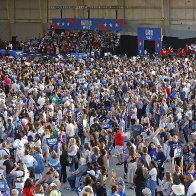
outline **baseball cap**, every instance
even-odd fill
[[[118,182],[118,186],[125,186],[125,182],[121,180]]]
[[[89,173],[90,175],[95,177],[96,175],[94,170],[87,171],[88,175]]]

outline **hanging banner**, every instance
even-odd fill
[[[160,52],[162,48],[162,29],[160,28],[151,28],[142,27],[138,28],[138,53],[139,55],[143,55],[144,53],[144,41],[147,40],[151,41],[155,41],[155,53],[159,55],[160,55]]]
[[[120,19],[81,19],[65,18],[61,19],[57,18],[53,19],[52,20],[52,24],[53,28],[57,29],[74,30],[92,30],[109,31],[123,31],[124,29],[124,20]]]

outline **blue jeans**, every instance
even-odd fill
[[[71,161],[70,166],[70,172],[74,172],[75,170],[75,164],[74,157],[76,156],[70,156]]]
[[[69,183],[71,188],[74,189],[75,187],[76,176],[69,176],[67,179]]]
[[[10,189],[11,191],[13,188],[14,176],[11,174],[7,174],[6,177],[7,182],[8,186]]]
[[[155,192],[157,187],[157,182],[153,180],[149,180],[147,186],[151,191],[151,196],[155,196]]]

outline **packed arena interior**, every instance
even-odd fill
[[[60,24],[62,18],[52,19],[47,31],[36,37],[32,36],[15,42],[8,40],[0,39],[1,54],[0,59],[0,195],[5,196],[132,196],[196,196],[196,119],[195,110],[196,100],[195,96],[196,78],[196,39],[184,40],[180,48],[171,45],[172,41],[168,42],[161,39],[154,39],[156,29],[145,27],[146,38],[142,41],[138,34],[136,46],[138,54],[134,56],[120,51],[125,46],[123,42],[123,30],[118,31],[114,28],[124,28],[124,23],[117,19],[105,20],[103,24],[94,25],[97,21],[101,23],[100,19],[92,19],[92,26],[85,26],[85,30],[69,29],[71,24],[78,24],[77,19],[65,18],[67,26]],[[89,9],[110,10],[112,6],[86,7],[68,6],[70,7],[58,7],[58,9]],[[132,9],[128,6],[117,9]],[[110,29],[105,30],[107,21]],[[165,27],[162,22],[162,34]],[[153,44],[144,41],[149,39]],[[92,29],[93,25],[100,29]],[[193,4],[193,13],[196,9]],[[187,8],[182,6],[180,10]],[[55,8],[51,6],[50,11]],[[126,14],[124,19],[126,24]],[[130,43],[126,43],[130,48]],[[80,24],[76,27],[80,28]]]

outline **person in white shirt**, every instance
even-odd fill
[[[157,174],[156,163],[153,161],[151,161],[149,166],[150,166],[149,176],[149,180],[148,181],[147,186],[151,191],[151,196],[155,196],[155,191],[157,187]]]
[[[22,190],[24,186],[24,184],[27,178],[29,178],[29,171],[27,169],[26,165],[23,163],[18,163],[20,164],[15,163],[15,168],[10,172],[16,179],[15,184],[15,188],[16,188],[21,191],[22,191]]]
[[[196,194],[196,180],[194,180],[190,185],[187,192],[187,196],[191,196],[195,194]]]
[[[6,144],[4,141],[2,144],[2,149],[0,151],[0,155],[2,158],[3,160],[4,158],[5,155],[10,155],[10,152],[8,148],[6,148]]]
[[[75,163],[74,159],[77,155],[77,154],[79,147],[77,146],[75,138],[70,138],[68,145],[68,154],[71,160],[70,165],[70,171],[73,172],[75,171]]]
[[[17,136],[17,138],[14,142],[13,144],[13,148],[17,149],[16,150],[16,153],[15,158],[16,162],[17,162],[21,161],[24,156],[24,149],[25,151],[24,145],[28,143],[28,142],[25,138],[21,138],[24,136],[21,135],[23,133],[19,133],[21,134]]]
[[[25,164],[30,173],[30,176],[33,180],[34,178],[34,171],[35,165],[36,167],[38,163],[37,162],[33,156],[31,155],[29,155],[29,153],[27,149],[25,150],[25,154],[23,158],[22,157],[22,162]]]
[[[27,112],[30,119],[30,122],[33,123],[34,123],[34,113],[33,108],[30,108]]]
[[[75,136],[75,127],[72,121],[71,117],[68,117],[68,122],[66,128],[66,133],[68,138],[71,138]]]
[[[63,115],[62,111],[62,107],[60,105],[57,113],[57,116],[59,124],[62,122]]]
[[[11,89],[14,93],[18,93],[16,92],[20,91],[20,87],[19,86],[16,82],[16,80],[13,81],[15,82],[11,84]]]
[[[43,107],[45,103],[45,99],[44,94],[40,94],[42,95],[38,98],[37,102],[39,105],[40,110],[42,107],[43,109]]]

